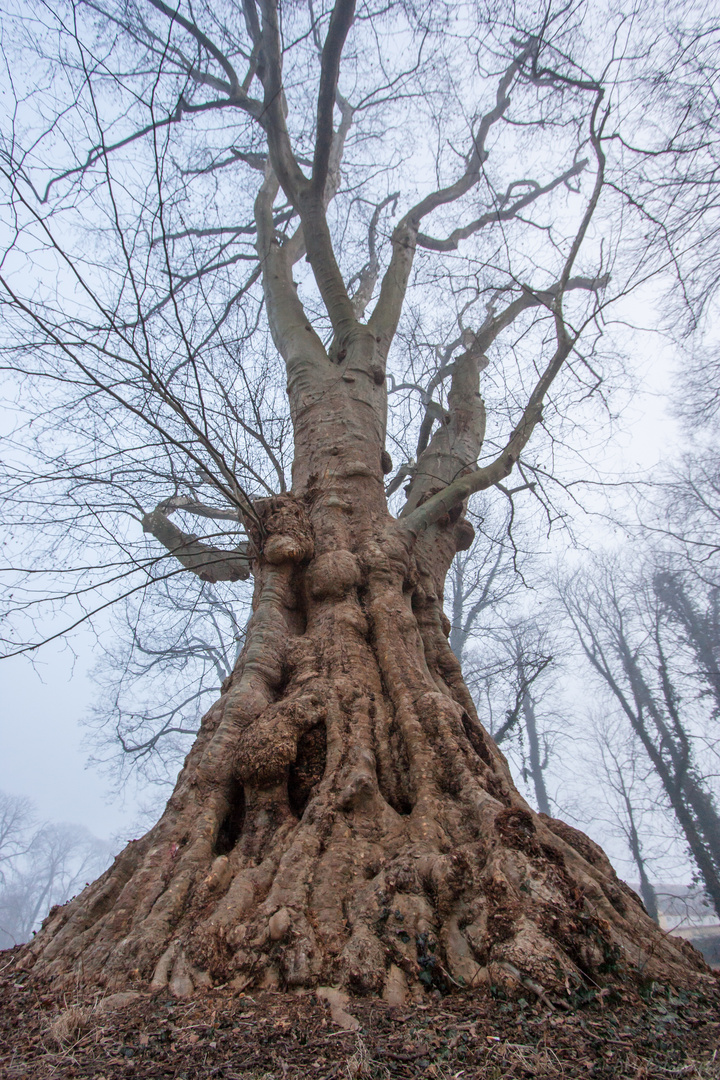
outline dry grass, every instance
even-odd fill
[[[716,1050],[710,1060],[704,1062],[692,1061],[681,1068],[674,1070],[665,1070],[668,1077],[674,1077],[683,1078],[683,1080],[720,1080],[720,1051]]]
[[[356,1043],[355,1052],[346,1060],[345,1067],[348,1080],[364,1080],[385,1078],[391,1075],[385,1066],[375,1058],[373,1058],[361,1033],[355,1035]]]
[[[489,1052],[483,1080],[518,1080],[529,1076],[551,1080],[560,1080],[567,1075],[574,1076],[574,1071],[569,1074],[557,1054],[550,1048],[508,1043],[493,1046]],[[688,1061],[685,1065],[675,1068],[665,1068],[657,1063],[631,1054],[625,1062],[618,1062],[617,1077],[635,1080],[720,1080],[720,1051],[716,1051],[709,1061]]]
[[[353,1055],[349,1057],[346,1063],[346,1068],[348,1080],[359,1080],[369,1075],[369,1053],[366,1045],[362,1037],[358,1035],[356,1039],[356,1049]]]
[[[563,1077],[564,1073],[562,1063],[554,1051],[546,1047],[535,1047],[530,1045],[507,1043],[497,1043],[488,1050],[487,1080],[504,1080],[508,1078],[531,1076],[551,1079]]]
[[[217,990],[184,1003],[136,992],[91,996],[79,988],[63,997],[29,981],[0,975],[0,1077],[7,1080],[60,1080],[70,1076],[111,1080],[156,1080],[162,1075],[190,1080],[256,1080],[591,1080],[720,1080],[720,995],[658,990],[641,997],[625,987],[610,1000],[592,1000],[561,1015],[537,1003],[500,999],[481,991],[439,999],[434,997],[401,1011],[369,999],[352,999],[347,1007],[362,1027],[356,1032],[337,1027],[326,1004],[308,995],[259,994],[255,997]]]
[[[66,1007],[49,1022],[47,1032],[48,1038],[53,1047],[62,1051],[72,1048],[90,1029],[97,1010],[95,1005],[81,1005],[77,1004]]]

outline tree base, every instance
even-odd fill
[[[412,824],[403,821],[396,834],[396,851],[386,851],[382,867],[372,838],[355,836],[342,845],[343,858],[329,846],[309,863],[325,884],[314,888],[312,906],[300,907],[307,869],[296,856],[307,843],[301,823],[287,824],[284,848],[253,865],[239,870],[232,854],[218,854],[172,934],[160,934],[146,921],[140,934],[125,933],[121,900],[127,889],[160,854],[156,830],[129,845],[106,874],[74,900],[50,913],[37,937],[20,951],[16,966],[50,978],[55,987],[93,986],[109,992],[140,988],[184,998],[221,984],[237,990],[298,990],[337,985],[355,995],[377,995],[393,1006],[426,1000],[428,992],[451,993],[486,987],[510,996],[529,995],[549,1005],[615,985],[645,985],[649,980],[687,989],[713,985],[714,977],[699,953],[684,939],[667,936],[650,920],[635,893],[618,879],[603,852],[589,838],[559,821],[510,806],[494,813],[495,850],[479,841],[440,855],[412,839]],[[337,902],[322,909],[319,896],[332,895]],[[165,849],[166,874],[177,852]],[[337,927],[338,910],[347,921]]]
[[[602,849],[577,830],[531,810],[515,789],[504,757],[480,725],[446,635],[449,628],[428,576],[422,586],[402,544],[369,542],[358,555],[342,549],[321,553],[299,577],[297,567],[313,550],[295,501],[286,496],[266,522],[265,556],[278,560],[258,570],[255,609],[245,650],[223,695],[207,715],[161,820],[143,839],[130,843],[106,874],[63,908],[51,912],[38,936],[22,951],[21,964],[70,987],[82,983],[113,990],[142,986],[184,997],[212,986],[296,990],[332,985],[399,1004],[425,994],[486,986],[522,988],[542,999],[587,987],[651,979],[687,988],[711,976],[701,956],[682,940],[668,937],[647,915],[639,899],[616,875]]]

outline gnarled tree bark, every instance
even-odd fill
[[[551,990],[587,978],[601,982],[621,970],[688,983],[704,966],[683,942],[662,934],[595,844],[572,828],[531,810],[514,788],[505,760],[480,724],[447,637],[449,625],[442,609],[442,584],[456,550],[467,543],[469,527],[460,513],[431,525],[419,540],[387,512],[382,470],[384,385],[372,376],[378,360],[375,338],[360,329],[348,343],[345,364],[326,364],[323,386],[293,394],[297,451],[293,492],[256,503],[254,611],[242,655],[218,702],[207,714],[162,819],[143,839],[131,842],[107,873],[68,905],[52,913],[21,961],[57,979],[83,979],[110,988],[139,982],[182,995],[212,982],[296,988],[339,983],[358,993],[381,993],[396,1001],[429,985],[447,988],[523,978]],[[460,403],[429,448],[438,467],[454,475],[468,459],[468,440],[481,439],[480,409],[465,385]]]

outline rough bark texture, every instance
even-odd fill
[[[383,484],[385,388],[376,340],[363,327],[334,360],[305,380],[302,359],[289,372],[296,441],[293,492],[256,503],[257,522],[248,527],[255,552],[254,612],[242,655],[218,702],[208,711],[161,821],[143,838],[130,843],[101,878],[63,908],[54,910],[20,962],[57,978],[116,989],[140,982],[184,996],[209,983],[295,988],[330,984],[400,1002],[433,986],[444,990],[490,982],[525,986],[541,996],[589,980],[602,983],[624,974],[688,984],[708,970],[688,944],[660,933],[633,892],[618,879],[602,850],[575,829],[530,809],[512,784],[506,761],[480,724],[447,637],[449,626],[442,609],[442,587],[452,557],[468,541],[469,527],[460,514],[447,517],[416,538],[388,513]],[[482,403],[467,383],[457,407],[430,444],[436,483],[448,482],[475,453],[471,445]]]

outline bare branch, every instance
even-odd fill
[[[509,206],[503,208],[505,199],[501,200],[499,209],[487,212],[465,226],[457,228],[446,239],[437,239],[418,232],[416,243],[421,247],[437,251],[451,251],[457,249],[460,241],[466,239],[486,226],[513,219],[526,207],[530,205],[542,196],[549,193],[583,171],[588,163],[587,159],[582,159],[560,175],[545,185],[534,185],[529,192],[521,198],[516,200]]]
[[[354,18],[355,0],[337,0],[333,8],[325,41],[322,51],[320,80],[318,95],[316,139],[312,177],[312,190],[317,200],[323,197],[329,166],[334,131],[333,114],[336,101],[340,63],[343,47]]]
[[[232,550],[224,550],[203,543],[196,536],[185,533],[171,522],[166,512],[181,509],[190,510],[188,506],[170,506],[175,500],[170,499],[162,503],[153,511],[143,517],[143,531],[152,535],[186,568],[208,583],[243,580],[249,578],[251,557],[249,544],[245,543]],[[208,513],[202,516],[212,516]]]
[[[208,506],[190,498],[179,496],[173,496],[159,503],[155,511],[165,515],[180,510],[198,516],[216,520],[230,520],[236,523],[240,520],[237,509]]]
[[[478,182],[483,164],[487,157],[485,143],[491,127],[502,118],[510,103],[508,92],[512,82],[528,54],[528,49],[523,49],[506,70],[498,84],[495,106],[481,119],[477,132],[473,134],[473,146],[468,156],[465,172],[452,184],[429,194],[412,208],[403,218],[394,231],[392,239],[392,255],[382,283],[380,296],[369,322],[373,332],[389,342],[394,335],[400,315],[414,258],[420,222],[436,208],[459,199]]]
[[[217,46],[201,31],[197,25],[186,18],[177,10],[173,10],[161,0],[149,0],[153,7],[181,26],[194,37],[198,44],[208,52],[221,66],[228,78],[228,89],[230,98],[234,100],[245,97],[241,90],[238,77],[233,67],[227,58]]]
[[[501,452],[490,464],[476,470],[450,484],[402,519],[404,527],[416,535],[430,526],[477,491],[484,490],[503,480],[510,474],[542,416],[542,409],[546,394],[572,351],[577,337],[569,332],[562,316],[562,299],[570,278],[570,274],[600,197],[604,182],[605,158],[601,143],[601,131],[595,130],[595,121],[602,99],[601,91],[597,96],[591,117],[591,142],[597,158],[597,172],[592,194],[572,244],[557,286],[557,295],[553,304],[557,348],[535,386],[520,419]]]
[[[376,205],[368,229],[368,261],[355,278],[348,283],[349,290],[357,280],[357,286],[352,296],[352,303],[355,314],[358,319],[362,318],[366,308],[370,301],[379,275],[380,264],[377,249],[377,229],[381,213],[392,202],[394,211],[400,192],[394,192]]]

